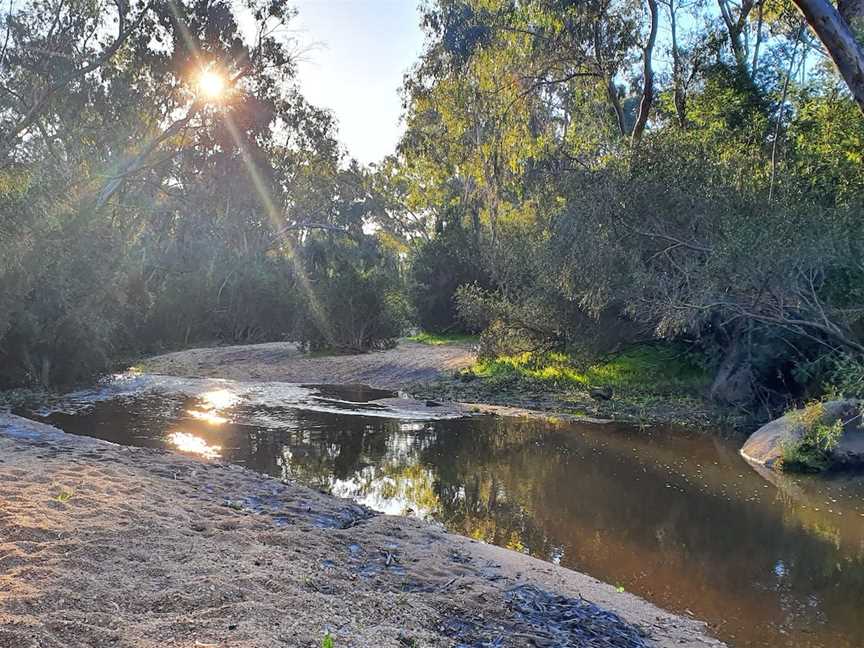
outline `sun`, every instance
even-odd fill
[[[224,76],[213,70],[203,70],[198,77],[198,93],[200,97],[210,101],[218,101],[225,95],[226,89],[226,82]]]

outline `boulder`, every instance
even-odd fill
[[[788,445],[799,443],[805,432],[800,411],[793,411],[764,425],[751,435],[739,451],[748,461],[776,470],[781,468],[783,449]],[[830,453],[831,467],[841,467],[864,466],[864,428],[861,415],[862,402],[852,399],[845,399],[823,403],[824,413],[822,420],[827,423],[839,420],[844,421],[844,431],[838,443]]]

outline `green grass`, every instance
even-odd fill
[[[526,353],[479,361],[470,370],[477,376],[491,382],[508,383],[534,383],[546,389],[565,390],[583,390],[590,387],[607,385],[620,392],[635,394],[669,394],[684,395],[700,393],[708,384],[709,376],[680,346],[651,344],[635,346],[613,355],[594,361],[581,361],[570,354],[557,352],[543,353]]]
[[[457,343],[476,343],[478,340],[478,336],[474,335],[458,333],[431,333],[422,331],[417,334],[407,338],[409,341],[436,346]]]

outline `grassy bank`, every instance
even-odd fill
[[[409,341],[434,346],[440,346],[452,344],[476,344],[479,340],[479,336],[460,333],[433,333],[421,331],[420,332],[407,338]]]
[[[578,415],[609,417],[647,423],[671,422],[692,425],[733,425],[732,415],[707,402],[704,395],[710,383],[710,373],[699,363],[700,358],[679,344],[648,344],[634,346],[600,358],[566,352],[526,353],[478,360],[474,365],[428,385],[416,385],[414,392],[421,396],[553,410]]]
[[[684,349],[670,346],[646,345],[631,348],[595,361],[583,359],[571,354],[559,352],[543,353],[524,353],[512,356],[503,356],[489,360],[481,360],[469,370],[474,376],[495,383],[518,383],[527,388],[540,387],[567,392],[580,392],[591,388],[608,387],[623,395],[697,396],[704,391],[710,380],[708,375]]]

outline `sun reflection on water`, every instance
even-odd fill
[[[212,425],[222,425],[229,422],[228,418],[221,415],[220,411],[231,407],[236,404],[240,400],[239,396],[228,390],[224,389],[218,389],[206,392],[200,395],[200,400],[199,409],[187,409],[186,413],[191,417]]]
[[[230,420],[212,411],[186,410],[187,414],[195,419],[200,420],[213,425],[221,425],[226,423]]]
[[[213,459],[221,457],[222,446],[209,445],[205,440],[185,432],[175,432],[168,435],[168,441],[180,451],[195,454],[207,458]]]
[[[200,397],[203,402],[203,408],[210,409],[221,410],[232,406],[240,400],[238,396],[230,391],[225,389],[219,389],[203,393]]]

